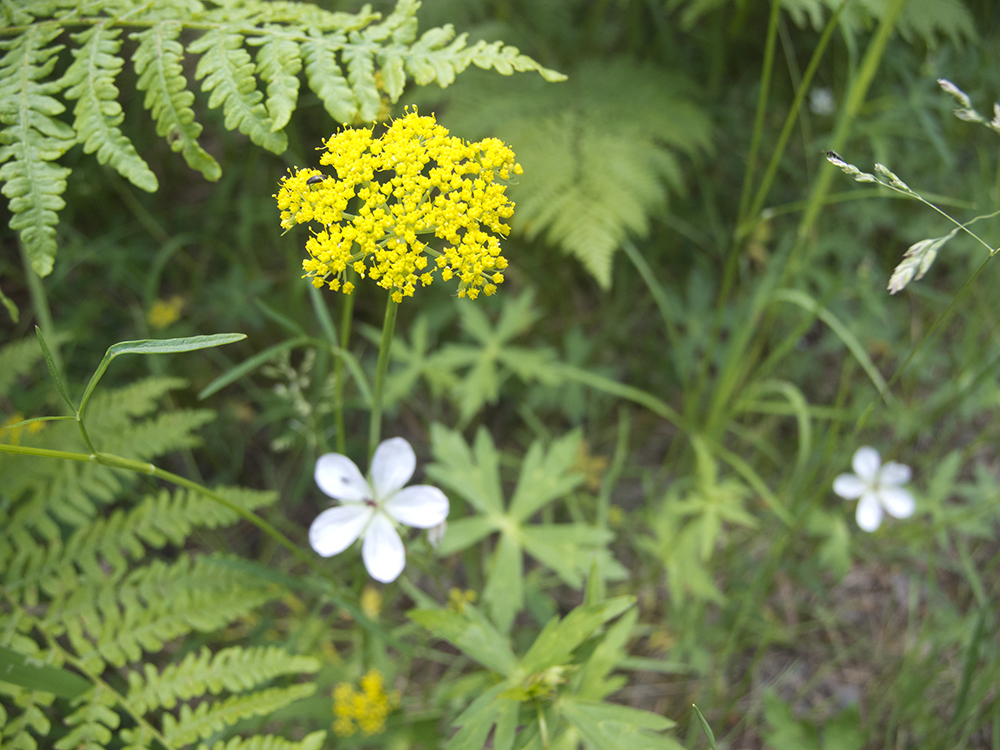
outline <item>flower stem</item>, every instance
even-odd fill
[[[383,395],[386,376],[390,359],[390,353],[398,308],[398,303],[390,296],[387,301],[387,306],[380,345],[375,378],[369,435],[369,462],[380,440]]]
[[[335,376],[334,405],[336,429],[336,442],[337,452],[343,455],[346,454],[346,445],[344,415],[344,357],[337,357],[334,367]],[[339,346],[344,351],[348,351],[348,345],[351,329],[354,301],[353,295],[346,295],[342,312]]]

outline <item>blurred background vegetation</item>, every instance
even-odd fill
[[[707,746],[688,708],[698,703],[723,746],[746,748],[1000,748],[1000,547],[995,539],[1000,510],[998,271],[978,243],[960,236],[948,244],[925,279],[890,297],[885,284],[908,246],[952,228],[927,207],[836,173],[818,220],[802,229],[801,219],[837,122],[887,2],[854,0],[842,11],[759,211],[742,207],[771,8],[761,0],[424,0],[420,28],[451,23],[474,39],[501,40],[570,77],[563,83],[470,70],[448,88],[413,89],[402,97],[467,139],[498,136],[514,147],[525,173],[511,193],[517,203],[506,284],[473,312],[457,305],[449,285],[437,283],[400,308],[384,435],[406,435],[423,463],[430,457],[429,425],[438,421],[471,435],[486,425],[510,469],[531,443],[582,429],[581,466],[590,482],[545,512],[548,520],[601,520],[614,532],[613,553],[626,571],[609,589],[639,596],[640,616],[629,643],[628,681],[612,699],[677,719],[686,747]],[[190,386],[170,392],[171,406],[216,409],[218,418],[200,428],[201,445],[165,459],[165,468],[208,482],[277,490],[281,499],[265,516],[296,540],[325,503],[311,480],[315,458],[333,447],[328,356],[293,350],[201,402],[195,395],[221,373],[290,336],[295,326],[320,335],[301,268],[303,233],[282,234],[272,194],[289,166],[318,166],[316,148],[334,127],[317,98],[304,90],[282,157],[259,150],[198,103],[203,145],[224,167],[220,181],[208,184],[145,127],[127,132],[160,179],[160,191],[146,195],[75,148],[63,160],[74,169],[59,227],[59,256],[43,287],[71,382],[84,381],[113,341],[238,331],[248,340],[201,356],[146,357],[117,363],[108,385],[152,374],[184,377]],[[998,134],[955,118],[935,79],[955,81],[984,113],[999,96],[1000,10],[993,0],[909,0],[839,154],[866,172],[878,161],[961,222],[996,209],[1000,196]],[[752,186],[757,187],[824,28],[839,2],[784,0]],[[830,485],[863,443],[914,468],[917,515],[864,535]],[[454,697],[437,693],[419,656],[382,664],[390,682],[406,674],[403,709],[390,717],[388,736],[344,740],[344,746],[437,746]],[[331,648],[342,656],[319,678],[331,686],[366,659],[359,644],[323,633],[344,623],[286,602],[238,635],[252,640],[279,637],[303,654]],[[527,645],[548,617],[580,603],[579,593],[530,560],[514,641]],[[22,311],[20,322],[3,321],[2,343],[23,340],[37,321],[25,264],[3,219],[0,285]],[[636,404],[558,377],[556,360],[644,390],[678,410],[689,431]],[[439,600],[454,586],[481,591],[488,558],[463,552],[418,575]],[[264,537],[242,526],[238,532],[204,531],[195,544],[229,550],[280,567],[292,564]],[[57,403],[40,368],[9,386],[0,404],[4,415],[44,413]],[[384,302],[363,289],[356,293],[354,353],[373,371]],[[367,415],[348,385],[348,452],[365,450]],[[722,454],[740,456],[789,514],[783,520]],[[392,587],[379,607],[395,625],[412,603],[406,591]],[[146,118],[133,85],[121,81],[127,125]],[[849,339],[892,387],[883,402]],[[336,561],[359,596],[367,580],[347,561]],[[760,302],[778,286],[796,290],[798,303]],[[1000,243],[996,220],[976,225],[986,242]],[[329,691],[309,710],[329,715]],[[357,11],[361,3],[323,3],[329,9]],[[810,305],[839,322],[837,332]],[[344,299],[325,295],[335,313]]]

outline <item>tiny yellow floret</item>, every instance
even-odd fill
[[[509,262],[501,255],[500,240],[507,237],[514,205],[505,193],[511,176],[524,174],[511,149],[498,139],[490,138],[471,144],[453,136],[431,116],[419,116],[415,109],[394,121],[378,139],[370,128],[345,129],[325,140],[319,164],[327,170],[296,169],[283,178],[276,198],[284,230],[300,224],[310,225],[312,234],[305,244],[309,257],[303,261],[304,277],[311,277],[313,285],[351,294],[355,286],[344,279],[349,268],[389,291],[396,302],[413,295],[417,283],[428,287],[436,270],[444,281],[459,278],[458,296],[473,298],[494,293]]]

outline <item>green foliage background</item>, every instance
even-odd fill
[[[0,452],[0,667],[28,655],[51,667],[40,685],[0,682],[0,744],[5,748],[318,748],[323,747],[706,748],[711,742],[689,706],[698,704],[720,747],[845,749],[1000,747],[997,538],[1000,493],[997,272],[982,246],[960,233],[944,247],[926,276],[892,297],[884,289],[907,247],[954,228],[943,216],[878,186],[855,183],[825,163],[828,147],[868,173],[878,161],[960,222],[997,210],[1000,194],[997,133],[957,118],[935,79],[954,80],[986,114],[999,97],[1000,13],[991,1],[814,0],[506,0],[304,4],[279,2],[51,2],[0,6],[0,180],[6,197],[0,279],[7,314],[0,335],[0,422],[65,412],[32,330],[41,326],[74,398],[113,342],[241,331],[248,339],[219,349],[115,359],[87,408],[87,430],[100,451],[155,465],[215,490],[228,504],[154,478],[101,465]],[[272,195],[288,166],[317,166],[316,146],[338,127],[396,115],[414,103],[464,138],[502,137],[524,165],[506,255],[512,263],[497,298],[469,303],[438,283],[401,308],[387,389],[385,436],[405,435],[420,456],[418,479],[441,486],[451,501],[448,535],[435,551],[422,536],[407,538],[408,568],[396,585],[373,587],[354,549],[310,566],[246,519],[251,512],[306,550],[307,525],[328,504],[311,477],[317,455],[334,450],[335,350],[344,298],[315,293],[301,279],[302,233],[281,234]],[[831,485],[862,444],[913,467],[917,514],[865,535]],[[346,403],[346,452],[362,466],[383,297],[355,292]],[[382,734],[334,737],[332,688],[377,668],[403,696]],[[88,451],[70,420],[0,430],[0,442],[60,451]],[[856,108],[852,102],[882,28],[893,31]],[[996,218],[972,226],[993,248],[1000,244]],[[151,312],[165,302],[177,315],[166,323]]]

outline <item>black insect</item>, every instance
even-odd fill
[[[329,177],[326,175],[315,175],[307,178],[306,184],[311,186],[319,183],[327,179]]]
[[[825,155],[830,159],[835,159],[839,161],[843,161],[839,154],[831,150],[826,150]]]

